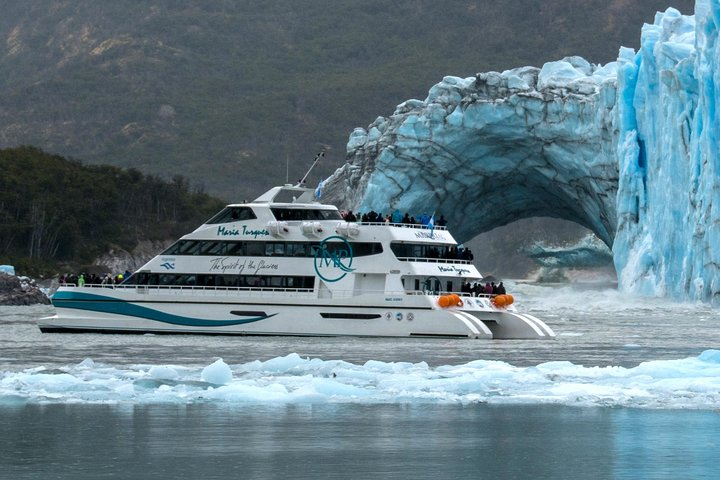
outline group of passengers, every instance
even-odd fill
[[[461,292],[469,294],[476,297],[483,295],[497,295],[506,294],[506,289],[501,280],[496,286],[495,282],[486,282],[484,286],[479,282],[475,282],[471,285],[470,282],[464,281],[461,287]]]
[[[341,215],[344,220],[348,222],[376,223],[395,224],[430,225],[430,219],[434,217],[424,213],[416,218],[415,216],[410,216],[407,212],[403,215],[398,208],[393,213],[384,215],[373,210],[369,212],[356,214],[351,211],[342,211]],[[438,220],[434,221],[434,225],[447,227],[447,221],[442,214]]]
[[[436,247],[429,248],[426,254],[427,258],[446,259],[454,259],[472,261],[475,259],[471,249],[460,246],[456,247],[453,246],[439,249]]]
[[[113,285],[122,283],[124,279],[130,276],[131,272],[127,271],[123,274],[113,275],[109,273],[103,275],[82,273],[78,274],[73,273],[69,273],[59,276],[59,282],[62,286],[64,284],[74,285],[82,287],[86,284],[91,285]]]

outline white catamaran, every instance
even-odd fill
[[[479,338],[488,339],[552,339],[556,335],[542,320],[516,311],[510,295],[471,295],[460,293],[463,282],[480,282],[482,277],[470,260],[449,258],[457,245],[447,228],[410,224],[346,222],[335,206],[317,203],[310,188],[287,185],[273,188],[250,203],[230,205],[162,252],[118,285],[62,285],[51,298],[57,314],[38,321],[42,332],[183,333],[202,334],[257,335]]]

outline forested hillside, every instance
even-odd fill
[[[84,166],[79,163],[29,147],[0,149],[0,263],[12,263],[24,274],[55,273],[61,264],[71,268],[91,263],[94,258],[112,246],[131,250],[139,240],[163,240],[176,237],[194,228],[222,207],[222,203],[201,192],[192,191],[185,177],[177,175],[170,181],[142,174],[137,169],[122,169],[110,166]]]
[[[259,2],[248,0],[179,0],[157,2],[74,0],[4,0],[0,22],[0,147],[28,145],[90,163],[129,167],[168,179],[180,173],[209,192],[231,201],[254,196],[270,185],[298,179],[321,148],[327,148],[326,160],[313,173],[312,183],[344,163],[346,138],[355,126],[366,126],[379,115],[390,115],[396,105],[410,98],[425,98],[428,89],[447,75],[471,76],[480,71],[500,70],[578,55],[598,64],[614,60],[620,45],[638,47],[642,22],[653,22],[654,12],[672,6],[691,14],[693,0],[395,0],[352,1],[282,0]]]

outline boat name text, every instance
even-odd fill
[[[451,266],[447,267],[443,266],[438,266],[439,271],[442,272],[455,272],[460,275],[464,274],[465,273],[470,273],[470,269],[459,268],[455,266]]]
[[[437,240],[445,240],[444,236],[441,234],[433,231],[422,230],[420,231],[415,231],[415,237],[418,238],[423,238]]]
[[[251,236],[256,239],[259,236],[268,236],[270,235],[269,231],[265,229],[257,230],[252,229],[248,229],[246,225],[242,225],[241,229],[233,228],[226,228],[223,226],[219,226],[217,232],[218,236]]]

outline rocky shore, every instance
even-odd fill
[[[51,304],[48,296],[36,285],[34,281],[25,277],[19,277],[0,272],[0,306],[5,305],[16,306],[42,304]]]

